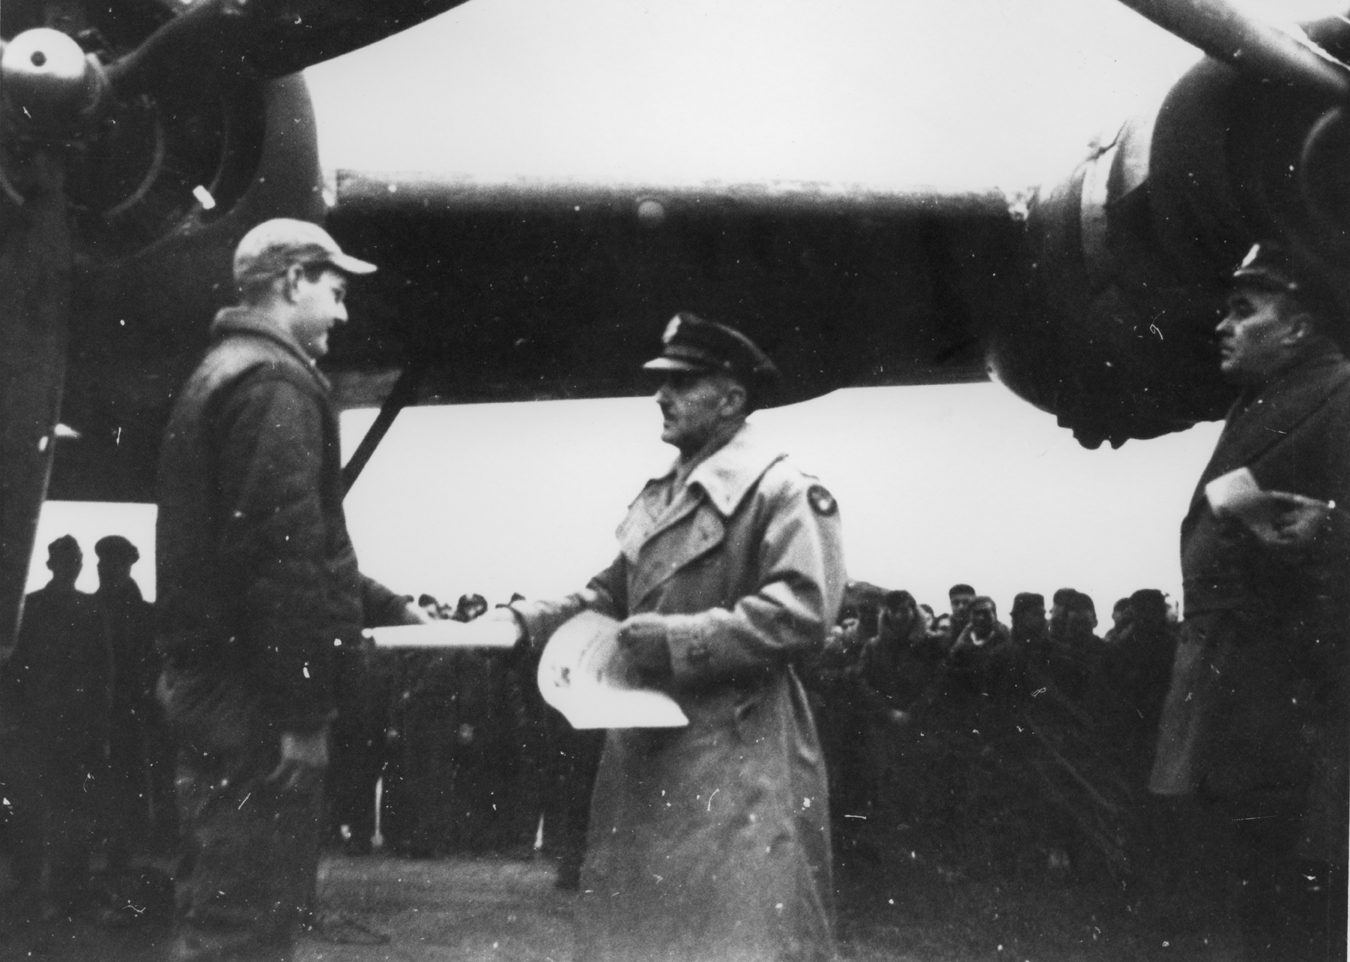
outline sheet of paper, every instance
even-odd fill
[[[372,638],[377,646],[383,648],[417,648],[434,649],[457,648],[511,648],[517,643],[518,629],[514,623],[481,621],[463,622],[444,620],[425,625],[394,626],[367,629],[363,634]]]
[[[617,642],[618,621],[593,612],[583,612],[568,621],[554,633],[541,657],[538,673],[538,684],[544,699],[563,714],[575,729],[607,728],[684,727],[689,721],[678,705],[668,694],[642,687]]]
[[[1245,506],[1258,499],[1261,489],[1249,468],[1242,467],[1214,479],[1205,486],[1205,494],[1211,508],[1216,514],[1229,513],[1237,513]]]

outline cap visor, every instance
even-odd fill
[[[678,359],[666,357],[659,357],[646,363],[642,366],[644,370],[655,371],[704,371],[713,370],[710,366],[683,359]]]
[[[334,266],[347,273],[357,275],[361,275],[373,273],[378,269],[376,265],[340,252],[329,256],[325,259]]]

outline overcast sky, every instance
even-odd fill
[[[1192,489],[1217,435],[1217,424],[1119,449],[1084,450],[1048,416],[1015,399],[998,384],[840,391],[818,400],[753,415],[758,428],[780,442],[799,466],[820,478],[840,501],[850,576],[891,587],[904,587],[942,611],[950,584],[963,580],[992,595],[1005,613],[1015,592],[1074,586],[1093,595],[1104,622],[1112,601],[1140,587],[1159,587],[1179,598],[1177,531]],[[365,571],[397,590],[451,600],[478,591],[495,603],[518,591],[536,598],[576,590],[615,555],[614,529],[645,479],[666,469],[675,451],[659,442],[660,418],[655,402],[645,398],[422,408],[404,411],[348,499],[349,526]],[[93,542],[106,533],[122,533],[140,546],[144,558],[132,571],[146,591],[153,592],[153,507],[52,503],[44,513],[38,545],[71,531],[82,542],[89,560],[80,587],[94,590]],[[350,453],[375,412],[358,410],[343,416],[344,446]],[[40,550],[29,587],[46,583],[45,552]]]

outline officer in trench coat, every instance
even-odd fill
[[[510,609],[536,651],[564,621],[587,608],[621,620],[619,642],[653,685],[671,693],[690,720],[686,728],[609,730],[593,795],[587,856],[582,870],[577,959],[591,962],[769,962],[832,959],[831,858],[825,764],[796,664],[819,651],[839,608],[846,579],[837,504],[826,488],[765,442],[745,420],[778,373],[766,355],[739,331],[683,312],[667,325],[662,355],[644,366],[663,379],[655,396],[664,417],[662,439],[680,451],[669,472],[646,483],[617,531],[620,553],[584,590],[556,602],[518,602]]]

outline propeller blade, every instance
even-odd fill
[[[1158,25],[1213,57],[1264,78],[1307,87],[1334,102],[1350,100],[1350,72],[1344,64],[1274,26],[1240,12],[1224,0],[1119,0],[1124,4]]]
[[[15,642],[38,519],[50,472],[65,376],[71,295],[72,245],[64,188],[64,158],[55,150],[36,150],[25,158],[21,171],[23,182],[8,168],[8,188],[21,192],[22,204],[0,198],[0,336],[0,650]]]
[[[173,90],[178,83],[223,83],[235,78],[270,79],[287,75],[385,38],[453,8],[467,0],[201,0],[150,35],[136,50],[109,65],[107,74],[114,90],[122,96]]]

